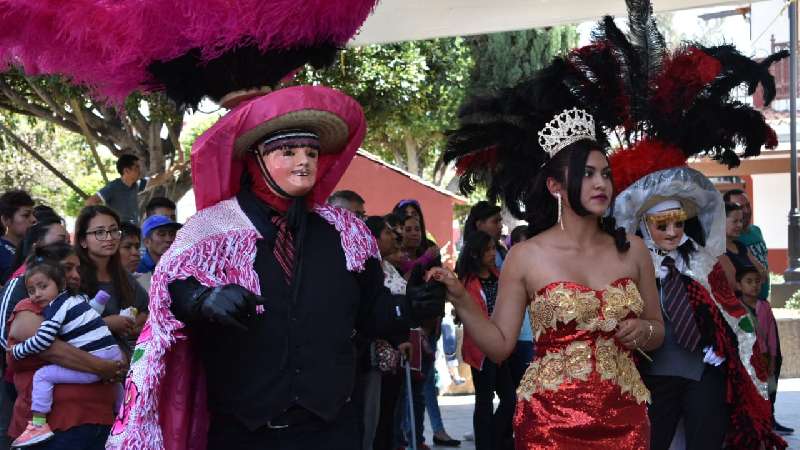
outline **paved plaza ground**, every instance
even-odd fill
[[[463,396],[441,396],[439,400],[446,429],[451,436],[457,439],[462,439],[460,449],[475,450],[474,441],[463,441],[464,434],[472,431],[472,417],[474,398],[471,394]],[[776,408],[778,421],[787,426],[799,430],[795,435],[785,437],[791,449],[800,449],[800,378],[780,380]],[[430,426],[426,419],[426,443],[432,447],[432,438],[430,432]]]

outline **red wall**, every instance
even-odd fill
[[[365,208],[368,215],[383,215],[389,213],[397,202],[403,199],[416,199],[421,205],[425,219],[427,231],[434,236],[439,247],[451,241],[448,251],[452,252],[453,231],[452,226],[454,204],[459,200],[435,190],[418,182],[399,172],[360,155],[357,155],[342,178],[335,190],[353,190],[365,199]]]
[[[788,267],[788,249],[774,249],[770,248],[768,251],[768,257],[769,271],[773,273],[782,274],[785,272]]]

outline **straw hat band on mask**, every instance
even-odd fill
[[[686,220],[690,217],[684,208],[681,201],[677,200],[665,200],[652,207],[645,212],[644,217],[647,222],[653,224],[662,224],[670,222],[681,222]]]
[[[695,203],[689,199],[683,198],[669,197],[661,195],[654,195],[646,200],[639,209],[641,211],[640,215],[648,218],[653,217],[653,221],[662,222],[667,220],[685,220],[698,216],[698,209]],[[670,214],[676,217],[676,218],[667,219]],[[678,218],[679,215],[683,218]]]
[[[305,130],[314,133],[319,139],[319,149],[321,153],[337,153],[342,151],[348,142],[349,132],[347,125],[341,118],[331,112],[311,109],[290,112],[271,119],[258,125],[239,136],[236,140],[234,146],[236,155],[241,157],[244,152],[266,135],[282,130]]]

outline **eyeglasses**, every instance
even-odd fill
[[[122,235],[122,231],[118,229],[107,230],[103,229],[100,229],[92,231],[87,231],[85,235],[93,235],[97,241],[101,241],[112,240],[116,240],[120,239]]]

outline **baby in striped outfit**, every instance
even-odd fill
[[[35,334],[24,341],[13,346],[10,351],[15,359],[23,359],[40,353],[49,348],[56,338],[60,339],[99,358],[110,360],[120,360],[124,357],[108,327],[84,296],[74,296],[65,291],[65,276],[63,270],[57,265],[47,262],[30,265],[25,274],[25,281],[30,300],[37,305],[46,305],[42,313],[44,320]],[[46,416],[51,410],[53,398],[53,389],[55,384],[89,384],[101,381],[97,375],[50,364],[40,368],[35,372],[33,380],[31,409],[33,417],[25,431],[11,446],[16,447],[25,447],[43,442],[54,436],[46,420]],[[122,387],[119,383],[115,407],[116,412],[122,399]]]

